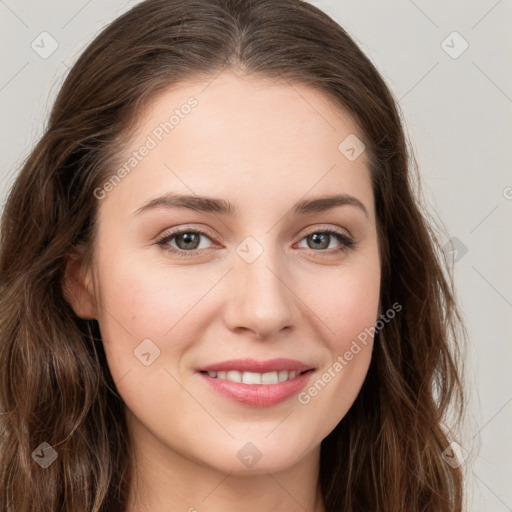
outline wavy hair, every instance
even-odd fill
[[[376,336],[370,366],[360,393],[344,418],[321,443],[320,482],[327,512],[459,512],[464,508],[462,468],[449,466],[441,456],[451,440],[443,425],[450,410],[455,412],[455,423],[461,420],[463,408],[461,345],[465,330],[456,302],[452,274],[447,270],[435,230],[415,191],[417,167],[404,133],[398,106],[378,71],[341,26],[316,7],[302,0],[145,0],[112,22],[91,42],[70,71],[58,93],[42,137],[26,159],[8,195],[0,226],[0,462],[0,507],[2,511],[45,512],[124,512],[133,471],[124,406],[107,365],[97,321],[78,318],[65,298],[62,277],[72,250],[82,250],[87,262],[93,257],[98,204],[94,191],[112,174],[121,143],[135,128],[145,105],[166,88],[194,78],[214,77],[224,69],[314,87],[350,113],[363,135],[370,162],[382,265],[380,305],[383,312],[397,301],[404,309]],[[58,452],[58,459],[45,469],[35,462],[34,452],[44,441]]]

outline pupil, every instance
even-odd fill
[[[312,234],[311,237],[315,243],[319,243],[322,244],[322,248],[324,248],[328,246],[328,242],[326,246],[325,241],[326,239],[327,241],[328,235],[326,234]],[[325,238],[324,239],[323,245],[321,239],[321,238]],[[319,239],[320,237],[320,241]]]
[[[194,243],[194,240],[193,240],[196,235],[197,234],[191,233],[185,233],[181,235],[181,236],[184,242],[184,245],[187,246]],[[187,247],[185,248],[189,248],[191,247]]]

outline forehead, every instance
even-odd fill
[[[149,102],[138,118],[137,129],[119,160],[118,168],[124,163],[129,173],[109,196],[115,197],[123,189],[123,201],[133,210],[140,205],[140,197],[150,198],[158,193],[176,191],[213,196],[237,195],[241,203],[254,201],[254,197],[265,198],[272,204],[272,198],[289,196],[293,202],[310,191],[320,195],[336,191],[367,195],[370,182],[365,151],[355,160],[347,159],[339,147],[349,137],[363,138],[351,116],[320,91],[302,84],[225,73],[215,77],[173,85]],[[143,149],[143,156],[133,154]]]
[[[323,91],[304,84],[290,81],[224,72],[217,76],[175,84],[156,95],[146,106],[140,114],[138,137],[154,130],[157,138],[168,136],[172,130],[174,135],[186,129],[189,124],[194,131],[198,128],[195,122],[180,123],[189,116],[200,122],[202,131],[213,130],[231,134],[232,140],[247,139],[247,135],[275,140],[283,139],[290,134],[308,135],[312,142],[316,143],[320,137],[325,138],[326,132],[341,134],[347,132],[356,134],[363,138],[349,112]],[[173,125],[170,131],[160,126],[168,121]],[[257,133],[246,132],[257,125],[259,129]],[[194,107],[188,107],[193,101]]]

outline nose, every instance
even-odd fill
[[[292,278],[283,258],[276,255],[275,251],[265,250],[256,260],[250,263],[241,258],[237,257],[233,269],[230,273],[230,280],[227,284],[229,296],[225,304],[225,321],[228,328],[239,333],[250,331],[257,339],[266,339],[278,337],[281,331],[290,330],[295,327],[300,316],[297,296],[294,292]]]

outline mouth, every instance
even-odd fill
[[[292,398],[306,386],[315,370],[311,368],[306,370],[281,370],[262,373],[236,370],[204,370],[197,372],[203,382],[214,392],[224,396],[228,399],[244,406],[264,408],[272,407]]]
[[[274,406],[291,398],[298,393],[306,386],[315,370],[312,366],[299,361],[281,358],[272,360],[260,361],[253,359],[241,359],[221,362],[197,369],[197,373],[205,384],[213,391],[229,399],[245,406],[265,408]]]
[[[207,375],[211,378],[225,380],[237,383],[241,383],[251,385],[271,385],[276,384],[294,379],[299,376],[312,371],[314,369],[302,370],[304,371],[286,370],[274,371],[262,373],[256,372],[233,370],[225,371],[201,371],[200,373]]]

